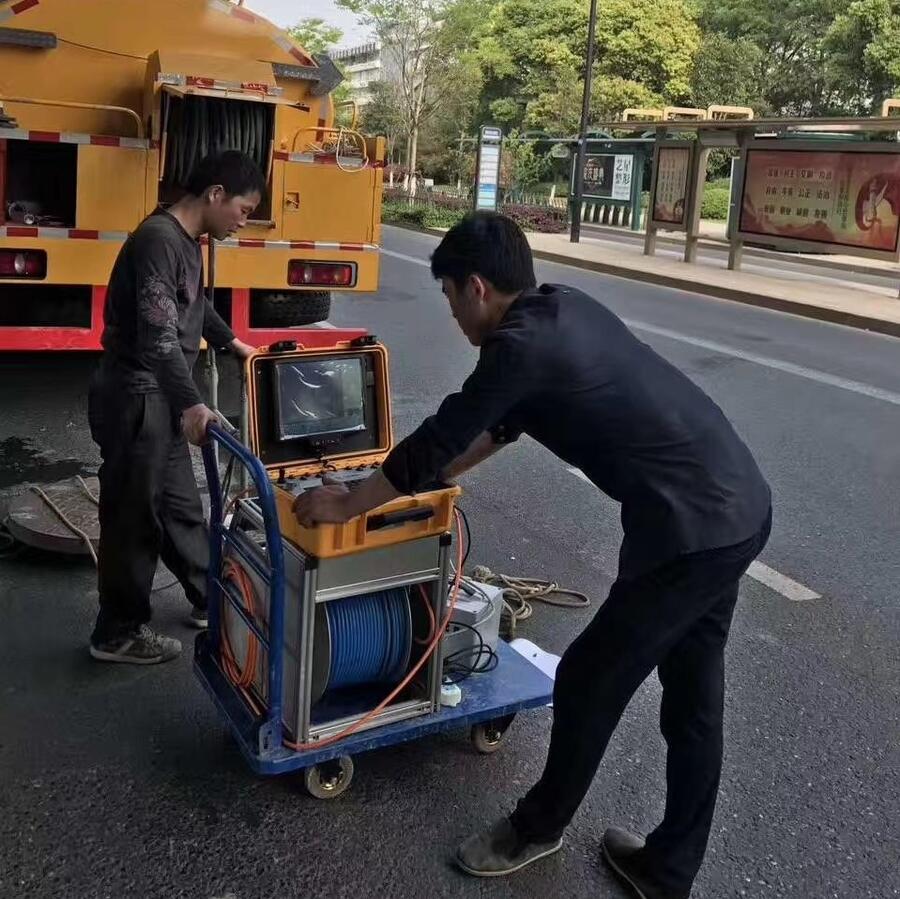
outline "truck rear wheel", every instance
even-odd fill
[[[256,299],[253,312],[254,326],[262,328],[280,328],[313,324],[327,319],[330,312],[331,296],[329,292],[298,291],[266,294]]]

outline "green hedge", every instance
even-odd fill
[[[707,186],[704,191],[701,212],[701,218],[705,219],[727,221],[730,202],[730,189],[726,187]]]
[[[469,210],[467,205],[463,208],[451,208],[444,206],[409,205],[405,201],[385,200],[382,205],[382,221],[386,223],[396,223],[413,225],[419,227],[437,229],[449,229],[460,221]],[[546,233],[557,233],[567,230],[567,216],[565,210],[519,205],[506,205],[500,210],[515,220],[522,228]]]

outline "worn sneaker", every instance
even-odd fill
[[[160,635],[144,624],[132,632],[121,637],[101,643],[91,642],[90,653],[93,658],[103,661],[144,665],[161,663],[175,658],[181,653],[182,647],[179,640]]]
[[[630,888],[632,895],[638,899],[688,899],[691,891],[674,891],[657,883],[652,870],[641,852],[645,846],[645,839],[622,828],[608,828],[602,839],[602,847],[604,859],[621,881]]]
[[[456,861],[459,867],[468,874],[480,877],[498,877],[513,873],[540,859],[548,856],[560,850],[562,846],[562,839],[549,843],[528,843],[521,838],[508,818],[503,818],[486,831],[469,837],[457,850]]]
[[[208,628],[208,613],[206,609],[202,609],[196,605],[192,607],[187,623],[190,626],[200,630],[204,630]]]

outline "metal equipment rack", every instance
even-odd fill
[[[194,671],[234,736],[245,759],[256,773],[270,775],[304,771],[307,788],[317,798],[333,798],[348,788],[353,772],[352,755],[448,730],[471,728],[474,743],[481,753],[497,750],[516,712],[550,703],[553,682],[540,670],[501,641],[498,650],[498,666],[492,671],[475,675],[466,680],[461,703],[453,708],[440,705],[440,647],[424,669],[427,684],[423,698],[395,703],[347,737],[335,741],[333,737],[361,715],[339,716],[334,720],[316,723],[310,715],[309,701],[312,677],[311,636],[316,603],[339,597],[360,586],[359,582],[318,586],[315,560],[307,559],[310,570],[301,572],[304,593],[301,604],[300,639],[305,645],[297,664],[298,706],[285,715],[284,691],[285,675],[286,592],[292,547],[286,547],[281,535],[272,484],[264,466],[241,442],[214,425],[203,452],[210,502],[209,629],[196,637]],[[262,688],[266,701],[261,711],[255,710],[222,669],[220,622],[227,609],[233,621],[235,614],[263,647]],[[235,519],[225,525],[222,486],[215,458],[215,445],[221,445],[249,472],[256,497],[241,507],[265,536],[261,551],[242,540],[235,529]],[[221,568],[226,557],[236,558],[263,584],[268,595],[267,626],[260,626],[225,583]],[[402,578],[388,574],[382,583],[432,583],[431,595],[438,618],[445,613],[448,539],[429,538],[435,545],[433,566],[421,566],[416,576]],[[285,721],[297,722],[291,729],[302,750],[285,746]]]

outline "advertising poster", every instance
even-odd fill
[[[652,218],[655,223],[682,226],[686,224],[687,195],[692,151],[692,145],[680,147],[662,147],[658,150],[656,184],[653,200]]]
[[[591,154],[586,156],[583,175],[583,197],[588,198],[609,199],[627,202],[631,199],[632,183],[634,164],[634,156],[630,154]]]
[[[897,257],[900,237],[900,151],[773,150],[749,148],[747,155],[740,219],[741,234],[775,237],[783,240],[813,242],[875,256]]]

